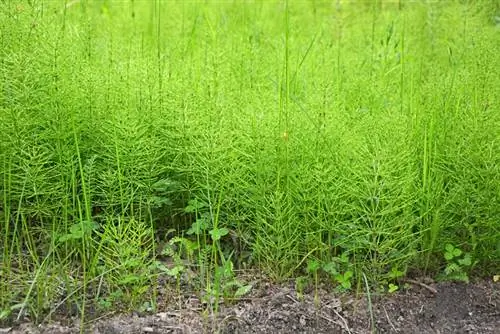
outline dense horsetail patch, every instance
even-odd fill
[[[366,284],[391,290],[403,276],[416,272],[443,278],[467,280],[469,276],[499,274],[500,170],[500,69],[499,9],[492,3],[449,2],[247,1],[5,1],[0,4],[0,245],[0,320],[28,314],[38,320],[73,304],[82,315],[89,305],[153,309],[157,276],[166,274],[174,278],[174,289],[185,276],[208,296],[241,296],[250,288],[235,277],[235,269],[257,268],[274,279],[327,280],[340,289],[362,289]]]

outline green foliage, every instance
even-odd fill
[[[208,205],[195,199],[189,201],[184,211],[190,213],[195,213],[195,220],[185,234],[189,237],[172,237],[162,250],[160,255],[172,259],[172,263],[168,266],[160,261],[155,261],[155,268],[165,275],[175,278],[180,287],[181,276],[188,271],[187,266],[193,266],[198,260],[197,271],[198,279],[188,282],[202,292],[202,299],[208,306],[217,308],[221,298],[228,301],[239,298],[250,292],[252,285],[240,282],[236,277],[234,271],[234,265],[231,259],[224,256],[221,240],[230,233],[227,228],[214,226],[214,221],[210,217],[210,209]]]
[[[399,286],[392,283],[389,283],[388,287],[388,291],[389,293],[393,293],[399,290]]]
[[[321,266],[319,262],[320,261],[314,260],[309,260],[307,266],[307,272],[310,273],[315,274],[319,270]]]
[[[229,231],[227,228],[214,228],[208,231],[213,241],[220,241],[222,237],[228,235]]]
[[[236,279],[233,268],[233,262],[229,260],[225,260],[222,265],[215,268],[214,283],[213,288],[206,291],[206,296],[216,297],[217,302],[220,297],[222,297],[227,300],[230,299],[236,299],[245,295],[252,289],[252,285],[243,283]]]
[[[97,296],[100,302],[105,301],[105,303],[124,302],[128,303],[130,308],[134,309],[140,306],[143,302],[142,300],[148,292],[151,282],[153,271],[151,270],[152,262],[150,255],[153,245],[151,226],[144,223],[133,218],[126,220],[120,218],[115,220],[108,220],[103,227],[103,231],[97,233],[99,242],[96,268],[99,276],[106,283],[106,287],[110,292],[107,297],[101,297],[98,291]]]
[[[354,277],[354,272],[351,268],[352,266],[347,253],[343,253],[340,257],[335,257],[327,262],[323,262],[316,259],[308,259],[306,270],[308,276],[301,276],[297,277],[295,283],[297,292],[300,296],[303,290],[309,285],[311,276],[313,277],[316,290],[316,294],[319,281],[320,275],[325,274],[332,282],[336,284],[337,290],[342,291],[350,290],[352,286],[352,280]]]
[[[446,266],[443,272],[439,277],[440,279],[445,280],[461,281],[465,282],[469,282],[469,278],[468,274],[472,267],[478,262],[473,262],[472,257],[470,253],[465,253],[459,248],[455,247],[451,244],[446,244],[444,251],[444,258],[446,261]]]
[[[447,244],[445,247],[444,257],[447,261],[451,261],[455,258],[459,257],[462,255],[462,251],[458,248],[456,248],[452,245],[451,244]]]
[[[310,281],[310,277],[306,276],[297,276],[295,279],[295,290],[297,294],[297,298],[302,301],[305,288],[309,285]]]
[[[339,257],[335,257],[330,261],[326,263],[322,266],[323,271],[329,274],[329,275],[337,285],[337,290],[343,291],[350,290],[352,286],[352,281],[354,273],[351,269],[352,266],[347,253],[345,252]]]
[[[410,268],[463,281],[475,272],[491,276],[499,273],[500,169],[500,78],[494,74],[500,66],[500,45],[491,5],[479,2],[412,2],[401,6],[362,6],[354,2],[343,2],[338,6],[316,1],[289,1],[286,8],[272,0],[257,4],[165,2],[135,5],[133,1],[77,2],[9,0],[0,8],[0,287],[0,318],[28,316],[38,321],[57,307],[78,307],[82,319],[94,303],[105,307],[144,308],[145,298],[154,298],[157,274],[172,277],[179,289],[181,280],[188,277],[210,300],[240,296],[250,288],[236,282],[236,268],[253,265],[277,281],[298,276],[304,269],[317,288],[320,279],[327,278],[342,290],[352,289],[365,272],[371,282],[393,289]],[[162,255],[156,253],[156,241],[167,243]],[[163,256],[173,260],[168,265],[159,259]],[[195,265],[198,276],[189,276]],[[440,268],[444,254],[446,267]]]

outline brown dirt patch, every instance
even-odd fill
[[[251,296],[233,304],[221,305],[218,314],[204,313],[198,299],[192,296],[185,296],[165,304],[164,310],[156,314],[140,316],[136,314],[111,316],[92,322],[86,326],[85,332],[94,334],[133,333],[304,333],[371,333],[372,327],[379,333],[500,333],[500,296],[498,283],[484,281],[469,284],[445,282],[431,285],[437,290],[437,295],[421,286],[413,284],[408,289],[395,294],[382,296],[371,296],[374,322],[373,327],[366,296],[342,295],[322,290],[319,291],[320,300],[315,302],[313,293],[308,293],[300,301],[292,285],[275,285],[265,282],[260,282],[254,287]],[[79,332],[78,320],[73,319],[64,325],[60,322],[38,326],[28,323],[20,324],[12,328],[0,329],[0,333],[57,333],[66,334]]]

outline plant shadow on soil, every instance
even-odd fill
[[[393,294],[381,296],[371,296],[374,323],[372,327],[367,299],[363,296],[355,296],[351,294],[340,294],[319,290],[320,300],[315,302],[313,293],[308,293],[299,299],[293,285],[277,285],[260,280],[249,295],[236,303],[222,304],[216,315],[204,314],[199,300],[190,295],[178,296],[173,300],[164,296],[165,300],[158,313],[149,315],[127,314],[115,315],[95,320],[86,326],[85,332],[97,334],[130,333],[310,333],[497,333],[500,326],[500,293],[498,284],[490,281],[481,281],[469,284],[446,282],[431,284],[433,288],[437,290],[436,294],[418,285],[410,285],[408,289]],[[61,318],[59,322],[54,322],[37,326],[29,323],[19,324],[13,328],[0,329],[0,333],[79,333],[78,319]]]

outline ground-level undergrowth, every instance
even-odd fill
[[[187,287],[196,291],[207,312],[220,313],[224,301],[246,298],[256,286],[240,279],[239,271],[257,270],[275,282],[292,281],[298,292],[312,288],[313,299],[321,301],[321,284],[327,283],[338,293],[392,293],[404,289],[404,280],[416,273],[437,279],[466,282],[472,277],[493,277],[500,272],[500,80],[499,5],[493,1],[248,1],[100,1],[3,0],[0,9],[0,322],[11,323],[27,318],[42,323],[62,311],[86,319],[115,310],[153,313],[160,309],[161,277],[169,277],[168,285],[179,293]]]
[[[498,284],[483,281],[469,284],[448,282],[435,284],[426,282],[435,293],[417,285],[411,286],[405,291],[389,295],[373,295],[368,303],[367,295],[335,294],[325,290],[321,291],[321,299],[317,302],[312,294],[300,295],[291,284],[275,285],[261,280],[254,292],[236,303],[223,304],[217,314],[204,313],[199,300],[189,294],[175,297],[175,302],[165,300],[162,309],[155,313],[147,315],[138,313],[121,315],[110,314],[104,318],[88,322],[85,332],[99,334],[176,333],[180,334],[191,333],[328,333],[362,334],[375,333],[473,333],[496,334],[500,325],[500,290]],[[5,331],[12,334],[31,333],[50,333],[67,334],[80,332],[79,320],[67,317],[38,327],[27,322]]]

